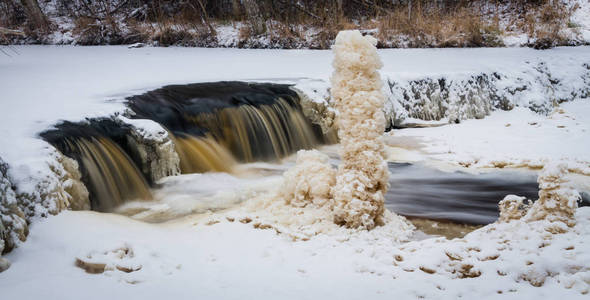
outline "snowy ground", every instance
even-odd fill
[[[483,120],[467,120],[459,124],[427,128],[413,128],[389,132],[386,139],[390,145],[404,147],[409,139],[422,150],[409,159],[413,161],[430,160],[451,163],[469,168],[529,167],[535,169],[541,168],[549,160],[559,160],[567,162],[571,172],[590,176],[590,124],[587,119],[590,114],[590,100],[577,100],[562,104],[548,116],[542,116],[523,108],[516,108],[510,111],[497,111]]]
[[[215,213],[190,216],[159,224],[149,224],[118,215],[68,211],[33,223],[28,241],[6,256],[12,263],[11,268],[0,274],[0,291],[6,299],[77,298],[101,299],[112,297],[236,299],[259,298],[315,299],[319,298],[380,299],[423,297],[430,298],[485,297],[554,298],[558,297],[587,298],[590,285],[590,249],[586,241],[590,235],[590,208],[577,209],[577,226],[564,234],[548,236],[543,222],[535,223],[514,222],[487,226],[459,240],[427,239],[396,223],[370,232],[332,231],[294,242],[292,234],[279,234],[261,221],[273,217],[265,214],[263,205],[257,213],[249,205],[231,207],[242,186],[251,187],[247,182],[233,178],[236,188],[225,203],[231,209]],[[35,135],[61,119],[78,120],[88,116],[104,116],[124,110],[123,97],[167,84],[223,80],[264,80],[295,82],[302,78],[327,80],[331,70],[331,53],[326,51],[205,49],[181,48],[67,47],[15,46],[19,55],[0,56],[0,87],[2,91],[0,127],[0,155],[11,167],[9,174],[19,189],[28,188],[25,181],[48,171],[48,145]],[[422,161],[479,170],[491,167],[537,167],[545,160],[563,159],[578,176],[579,187],[589,183],[590,104],[587,99],[564,104],[548,117],[534,114],[526,109],[494,112],[487,118],[442,127],[398,130],[387,136],[392,159]],[[384,63],[383,75],[410,78],[443,75],[469,74],[492,71],[515,72],[529,60],[545,60],[556,63],[565,62],[563,73],[567,73],[567,66],[590,60],[590,47],[555,49],[541,52],[528,49],[465,49],[379,50]],[[102,274],[89,274],[74,265],[77,258],[92,263],[106,263],[107,271]],[[179,190],[179,197],[170,199],[170,204],[187,204]],[[164,178],[172,186],[185,178]],[[244,220],[256,214],[260,214],[260,222]],[[544,279],[541,288],[533,285],[540,278]],[[211,181],[227,176],[217,174]]]
[[[549,279],[542,288],[537,288],[513,275],[501,277],[496,274],[496,269],[525,271],[529,268],[519,256],[523,255],[553,271],[566,261],[586,262],[590,259],[587,245],[582,240],[590,234],[590,209],[580,209],[578,232],[559,236],[552,241],[553,246],[545,249],[540,256],[534,252],[540,242],[536,234],[527,234],[528,226],[515,231],[521,236],[531,236],[531,242],[513,243],[512,255],[501,261],[486,261],[484,257],[496,255],[496,237],[487,243],[482,243],[487,237],[485,232],[478,232],[468,241],[455,240],[451,242],[438,239],[410,243],[402,251],[393,243],[384,239],[374,240],[369,236],[357,236],[343,242],[328,236],[301,242],[294,242],[276,234],[274,230],[255,230],[248,224],[224,222],[208,226],[190,218],[170,224],[152,225],[119,216],[85,212],[66,212],[36,224],[27,243],[7,257],[13,261],[13,267],[0,275],[0,288],[5,299],[77,299],[133,298],[154,299],[170,298],[179,299],[307,299],[330,298],[353,299],[381,299],[425,297],[433,299],[478,298],[496,298],[515,297],[525,299],[567,297],[571,299],[586,299],[580,292],[588,278],[588,273],[570,289],[563,288],[565,280]],[[479,258],[485,265],[477,266],[485,274],[477,278],[451,279],[446,273],[431,274],[418,270],[421,265],[431,267],[445,256],[444,249],[461,253],[470,247],[480,247]],[[90,256],[96,261],[140,270],[128,273],[114,269],[101,274],[89,274],[74,266],[75,259]],[[129,248],[131,255],[104,254],[122,248]],[[394,265],[395,255],[403,255],[406,261],[402,267]],[[403,267],[415,269],[411,272],[403,271]],[[551,257],[551,261],[543,263],[543,259]],[[414,254],[410,252],[412,248],[419,248]],[[562,250],[572,246],[573,250]]]
[[[40,153],[48,145],[35,137],[38,133],[49,128],[59,120],[78,120],[88,117],[106,116],[124,110],[123,98],[168,84],[177,84],[208,81],[231,80],[249,80],[297,82],[305,78],[322,80],[320,87],[325,87],[331,72],[332,55],[330,51],[296,50],[257,50],[178,48],[150,48],[130,49],[120,46],[98,47],[44,46],[13,46],[17,54],[10,56],[0,56],[0,85],[2,92],[2,116],[0,124],[0,156],[12,167],[30,165],[32,161],[42,160],[45,155]],[[530,70],[530,62],[543,61],[561,68],[553,76],[563,80],[567,86],[571,81],[581,85],[580,78],[567,78],[569,68],[580,68],[584,62],[590,63],[590,47],[574,47],[539,51],[528,49],[390,49],[378,51],[384,63],[382,75],[398,79],[410,79],[445,76],[451,78],[463,75],[486,73],[497,71],[517,76]],[[543,91],[535,91],[535,96]]]

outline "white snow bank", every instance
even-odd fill
[[[2,91],[0,127],[0,156],[8,165],[8,179],[15,185],[17,194],[33,195],[26,215],[43,215],[67,207],[64,201],[53,201],[68,198],[69,176],[56,151],[37,137],[38,133],[49,128],[60,120],[78,121],[88,117],[104,117],[125,110],[122,98],[168,84],[226,80],[244,80],[300,83],[303,90],[309,83],[321,98],[316,103],[326,100],[328,79],[331,71],[332,53],[327,51],[291,50],[255,50],[176,48],[77,47],[65,46],[13,46],[19,55],[0,56],[0,87]],[[545,62],[554,77],[559,79],[559,91],[568,91],[569,86],[577,88],[586,80],[576,75],[583,62],[590,61],[590,47],[576,47],[537,51],[530,49],[399,49],[377,50],[384,64],[381,75],[406,81],[424,78],[468,78],[474,74],[500,72],[516,78],[538,66],[537,62]],[[550,119],[539,123],[548,122],[548,139],[538,134],[532,139],[527,137],[528,131],[522,131],[519,140],[506,139],[515,147],[510,150],[505,142],[498,135],[495,145],[505,145],[498,152],[489,151],[481,134],[472,129],[468,136],[475,143],[457,142],[457,154],[446,156],[452,160],[482,161],[505,160],[515,155],[520,160],[527,159],[527,153],[533,155],[532,159],[568,155],[571,161],[588,161],[584,147],[577,147],[588,140],[582,125],[572,125],[568,128],[552,128],[556,120]],[[443,142],[436,142],[431,150],[448,152],[450,138],[458,139],[458,133],[442,133]],[[148,134],[161,131],[155,124],[138,121],[134,123]],[[41,195],[54,193],[59,196],[42,203]],[[494,128],[504,137],[512,132]],[[487,130],[490,123],[483,121],[481,130]],[[327,88],[322,92],[319,87],[322,81]],[[569,145],[560,151],[556,144]],[[560,133],[565,131],[565,139],[558,139]],[[333,118],[333,111],[327,109],[328,115]],[[399,102],[391,107],[403,107]],[[431,136],[427,129],[423,135]],[[535,90],[536,96],[543,93]],[[531,147],[538,142],[540,147]]]
[[[590,114],[590,101],[584,100],[579,100],[561,104],[553,113],[547,117],[536,114],[527,109],[521,108],[516,108],[511,111],[497,111],[482,120],[467,120],[460,124],[453,124],[441,127],[405,129],[392,132],[387,139],[390,144],[395,144],[396,139],[415,138],[424,146],[423,151],[427,160],[431,159],[453,163],[464,167],[477,168],[510,167],[520,167],[541,168],[548,161],[562,161],[566,163],[570,172],[581,174],[590,175],[590,135],[590,124],[587,119]]]
[[[579,208],[576,214],[577,225],[565,234],[553,235],[543,230],[542,221],[527,223],[519,221],[489,225],[460,239],[448,240],[437,238],[401,244],[379,228],[354,234],[323,234],[304,242],[294,242],[273,230],[253,229],[255,221],[246,224],[224,220],[214,224],[206,219],[186,219],[177,222],[154,225],[139,222],[120,216],[87,212],[66,212],[34,224],[29,241],[6,257],[14,262],[11,268],[0,274],[0,287],[5,298],[36,299],[43,297],[67,299],[79,297],[93,299],[141,297],[145,299],[177,298],[236,299],[252,298],[313,299],[325,297],[387,299],[403,297],[423,297],[428,299],[483,298],[504,297],[500,293],[526,298],[544,297],[553,298],[584,299],[588,290],[590,252],[584,241],[590,233],[590,208]],[[102,274],[89,274],[74,265],[76,258],[113,266]],[[127,273],[116,268],[117,265],[138,270]],[[121,255],[121,249],[127,249],[130,254]]]

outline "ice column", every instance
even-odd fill
[[[332,100],[338,112],[338,134],[341,145],[339,152],[342,160],[337,172],[336,184],[332,191],[334,199],[334,222],[352,228],[360,228],[371,229],[383,223],[384,199],[388,183],[388,171],[384,156],[382,137],[385,127],[385,120],[383,111],[384,97],[381,90],[382,82],[377,70],[383,66],[376,50],[376,39],[370,36],[362,36],[359,31],[341,31],[337,36],[333,49],[334,55],[333,67],[334,69],[331,80],[331,87]]]

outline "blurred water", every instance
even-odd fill
[[[494,170],[488,173],[474,174],[459,171],[449,172],[420,164],[390,163],[390,187],[386,195],[386,207],[393,212],[407,216],[436,220],[443,220],[466,224],[486,224],[494,222],[498,217],[498,202],[507,195],[514,194],[535,200],[539,197],[536,172],[523,170]],[[151,222],[160,222],[192,214],[196,214],[228,208],[244,201],[259,193],[266,193],[282,183],[282,173],[294,165],[294,155],[278,163],[262,163],[238,164],[231,174],[219,173],[189,174],[164,178],[153,191],[154,201],[148,202],[143,201],[129,203],[121,207],[118,212]],[[584,201],[583,205],[588,205],[588,195],[583,193]],[[333,158],[332,163],[336,165],[340,162]]]
[[[497,203],[509,194],[513,194],[526,197],[530,199],[538,199],[538,190],[537,177],[534,172],[520,171],[507,171],[501,170],[490,173],[480,174],[473,174],[462,172],[446,172],[416,164],[409,164],[389,163],[390,177],[390,187],[386,196],[386,207],[399,214],[432,219],[443,219],[462,223],[479,224],[487,224],[495,221],[499,216]]]

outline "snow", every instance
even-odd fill
[[[577,264],[589,261],[588,247],[581,237],[590,235],[590,209],[582,208],[577,211],[578,225],[568,233],[554,236],[540,255],[534,254],[544,241],[540,223],[531,224],[516,222],[489,226],[472,233],[462,240],[430,239],[412,242],[400,248],[399,244],[389,242],[377,233],[351,235],[348,240],[338,241],[328,235],[296,243],[277,234],[273,230],[254,230],[251,224],[227,221],[209,225],[197,218],[156,225],[139,222],[120,216],[87,212],[65,212],[34,224],[29,241],[7,256],[13,263],[12,267],[0,275],[0,288],[7,299],[38,299],[42,297],[61,299],[94,299],[139,297],[154,299],[165,297],[219,299],[257,298],[314,299],[321,297],[388,299],[395,297],[423,297],[435,299],[453,299],[460,296],[494,298],[501,297],[496,291],[531,299],[535,297],[585,299],[581,292],[588,289],[588,265],[577,272],[569,273]],[[89,256],[96,261],[119,266],[142,266],[139,271],[127,273],[115,270],[99,274],[89,274],[74,266],[75,259]],[[449,269],[436,269],[438,263],[448,266],[453,262],[446,253],[462,255],[483,275],[476,278],[456,279]],[[557,277],[546,278],[543,288],[536,288],[517,276],[538,266],[542,270],[562,273]],[[132,249],[133,258],[103,254],[122,248]],[[496,250],[507,238],[511,241],[504,250]],[[430,275],[420,269],[434,268],[438,272]],[[499,276],[497,270],[505,271],[509,276]],[[498,260],[485,259],[500,254]],[[531,266],[524,264],[528,259],[535,263]]]
[[[575,10],[570,21],[576,26],[575,30],[579,30],[580,34],[582,38],[586,43],[590,43],[590,1],[586,0],[577,0],[572,2],[571,6],[578,6],[578,9]]]
[[[590,113],[590,100],[578,100],[561,104],[559,108],[547,117],[534,113],[527,109],[518,107],[510,111],[497,111],[482,120],[467,120],[459,124],[451,124],[446,126],[414,129],[407,129],[391,132],[389,138],[391,143],[395,143],[396,138],[413,137],[424,146],[424,160],[435,160],[448,162],[467,167],[476,168],[511,167],[530,167],[535,168],[542,167],[546,161],[559,160],[567,164],[570,171],[581,174],[590,175],[590,140],[590,125],[587,120]]]
[[[264,190],[281,187],[277,177],[250,181],[224,174],[209,174],[163,178],[164,190],[177,192],[164,201],[130,205],[127,209],[142,208],[136,220],[122,215],[68,211],[32,222],[28,240],[6,256],[13,266],[0,274],[0,290],[6,299],[73,298],[206,298],[240,299],[249,298],[316,299],[321,298],[380,299],[419,297],[438,299],[465,297],[501,298],[514,293],[520,298],[586,298],[590,281],[588,237],[590,233],[590,208],[576,209],[576,224],[561,234],[551,234],[545,228],[556,229],[545,220],[533,221],[518,220],[486,226],[460,239],[414,237],[407,223],[388,218],[386,225],[371,231],[359,231],[337,227],[329,219],[316,228],[309,210],[294,210],[265,197]],[[14,46],[19,55],[0,57],[1,114],[0,123],[0,156],[9,165],[8,176],[19,192],[36,192],[46,176],[50,188],[61,194],[66,187],[58,186],[62,172],[58,154],[36,135],[62,119],[73,121],[124,112],[124,97],[168,84],[224,80],[279,81],[303,84],[329,82],[331,52],[302,50],[246,50],[226,49],[33,46]],[[539,168],[548,160],[561,160],[588,185],[590,129],[590,103],[584,99],[561,104],[547,117],[518,106],[511,111],[496,111],[483,119],[430,128],[394,130],[385,140],[404,149],[407,158],[471,169],[519,166]],[[517,77],[532,68],[525,61],[543,61],[563,84],[577,87],[583,83],[573,71],[590,60],[589,46],[538,51],[527,49],[452,49],[378,50],[384,65],[380,75],[408,80],[430,77],[463,78],[479,73],[499,71]],[[161,127],[149,122],[124,120],[144,129],[143,136],[161,139]],[[76,259],[106,266],[103,274],[89,274],[75,265]],[[161,211],[174,211],[176,219],[152,225],[139,220],[158,220]],[[396,159],[396,148],[389,148],[390,159]],[[209,211],[205,214],[184,216],[189,212]],[[218,188],[229,188],[226,194],[213,192]],[[222,197],[220,207],[211,203]],[[202,203],[190,202],[195,195]],[[245,194],[250,200],[241,203]]]
[[[105,116],[125,110],[121,99],[127,96],[165,85],[207,81],[230,80],[287,81],[296,82],[301,78],[321,79],[327,83],[331,69],[332,54],[328,51],[300,50],[257,50],[178,48],[150,48],[128,49],[122,46],[98,47],[44,46],[12,46],[20,54],[9,57],[0,55],[0,87],[3,92],[2,106],[3,116],[0,122],[0,143],[13,146],[0,148],[0,156],[12,165],[25,158],[38,157],[39,151],[47,144],[30,139],[62,119],[75,121],[87,117]],[[565,73],[571,68],[579,68],[583,62],[590,62],[590,47],[574,47],[540,51],[525,49],[390,49],[378,51],[384,63],[382,75],[408,79],[499,71],[519,73],[522,68],[527,68],[525,61],[543,60],[557,65]]]

